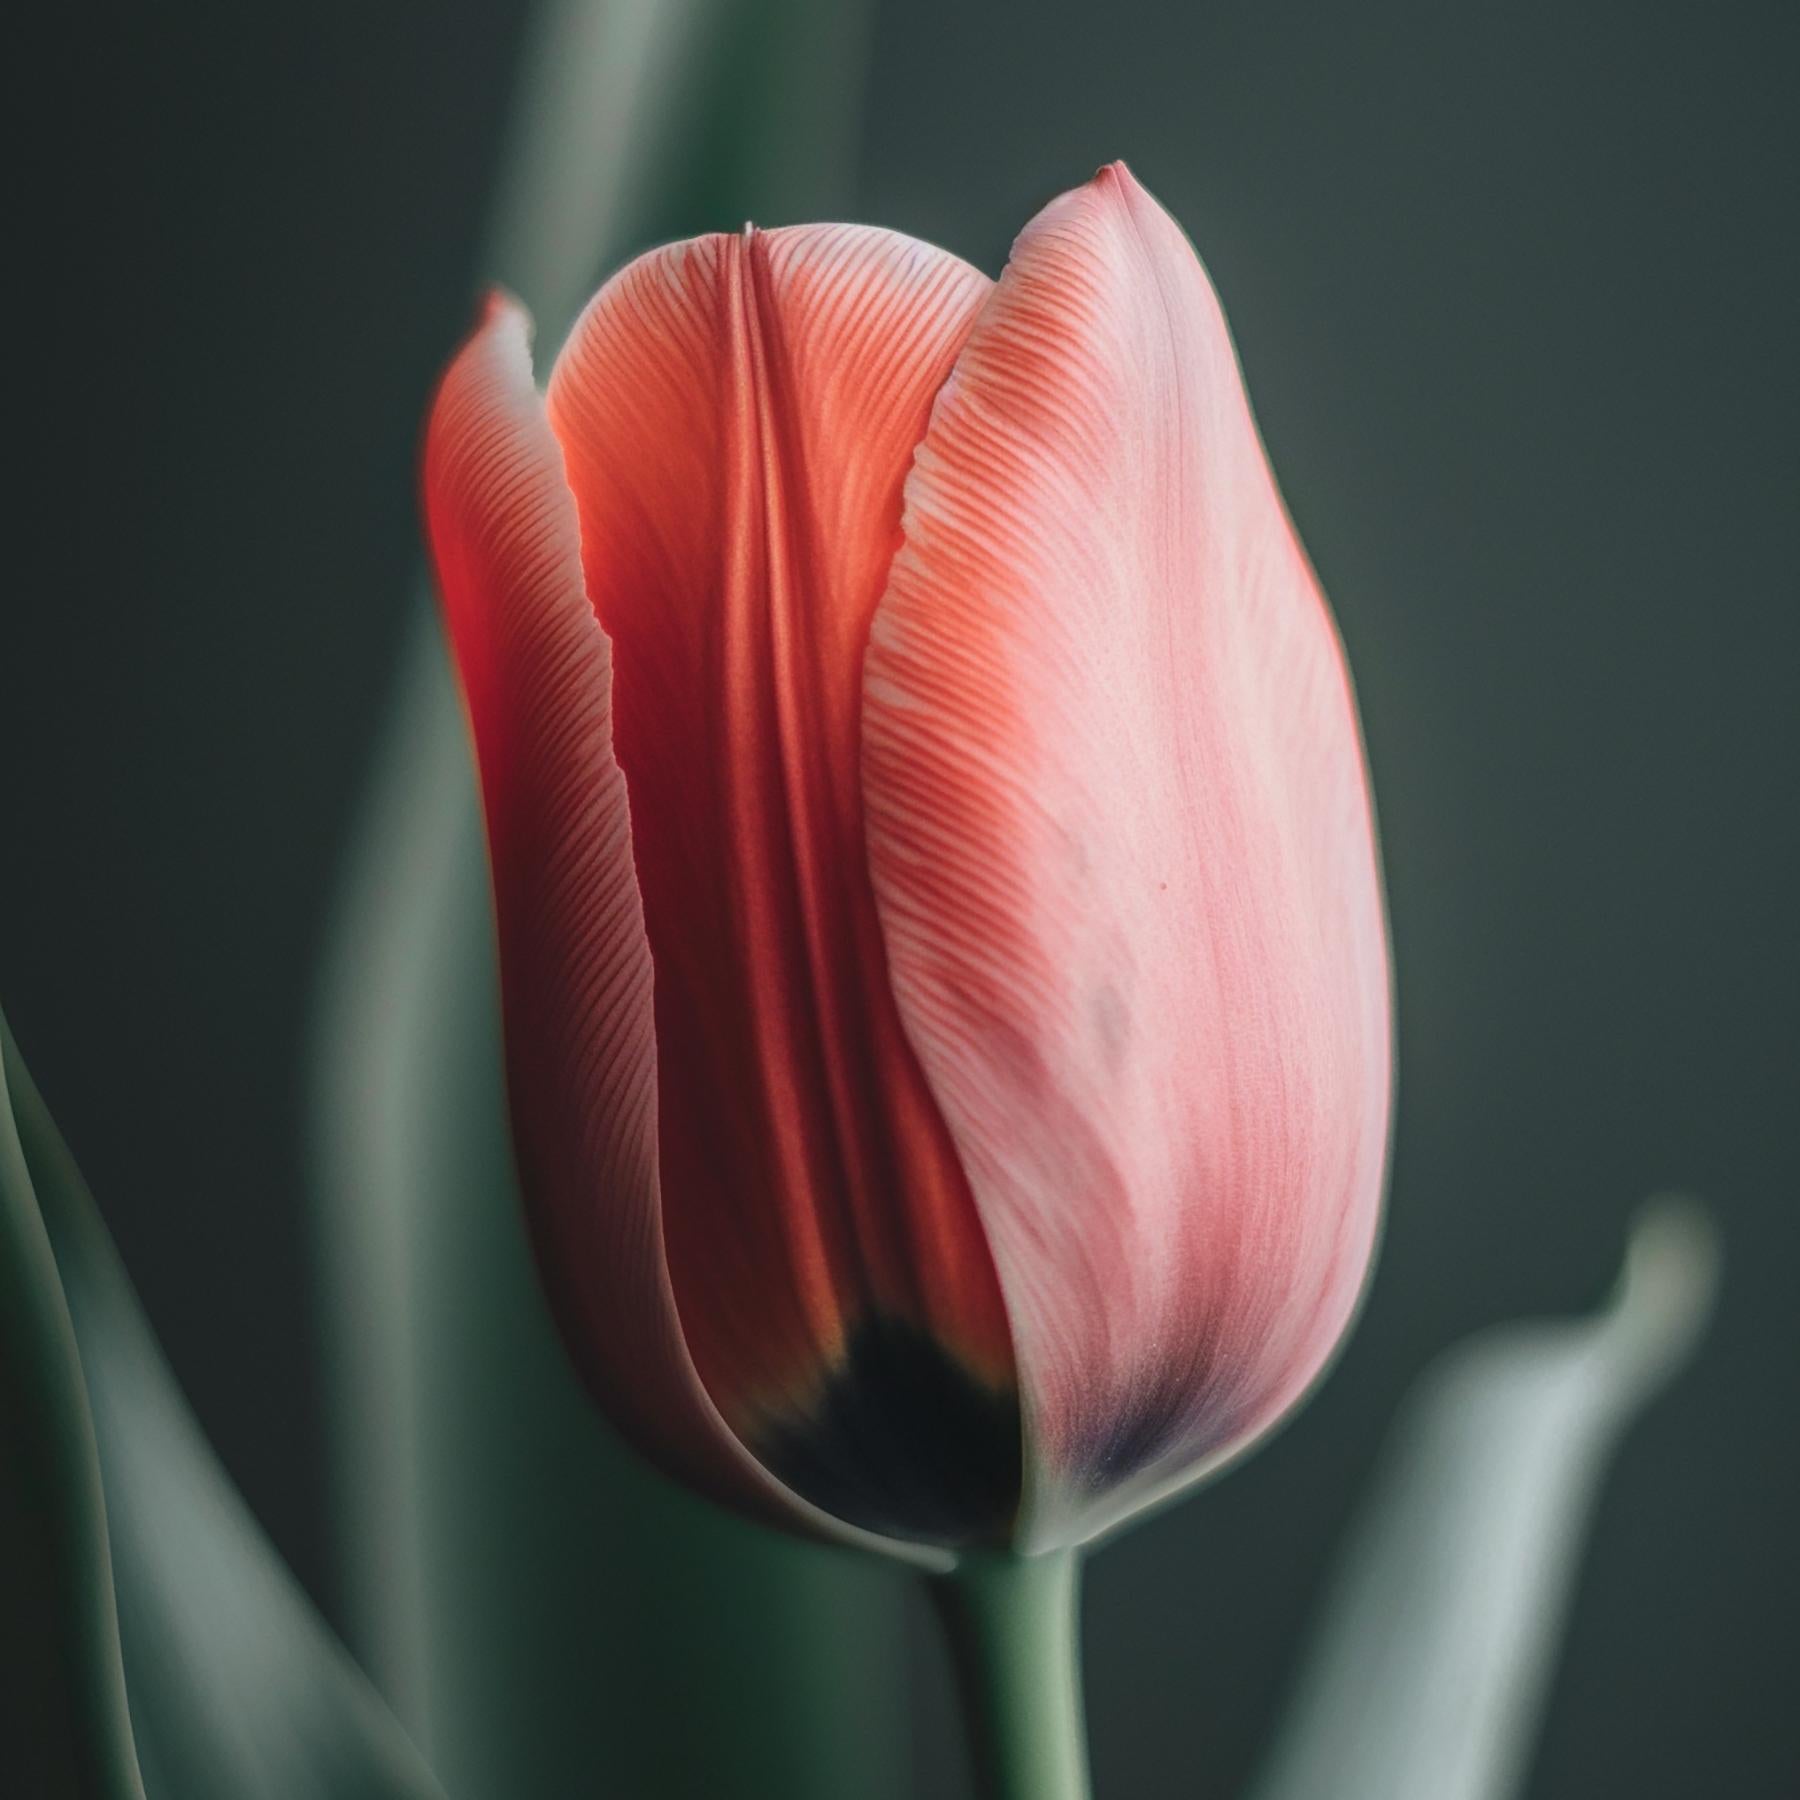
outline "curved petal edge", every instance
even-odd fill
[[[698,1373],[729,1424],[776,1474],[836,1514],[893,1535],[950,1544],[1003,1541],[1019,1505],[1021,1432],[1009,1334],[991,1255],[961,1167],[896,1011],[867,865],[860,772],[861,682],[868,632],[899,538],[903,485],[936,396],[993,283],[953,255],[890,231],[828,224],[705,236],[649,250],[611,278],[583,315],[551,372],[546,403],[576,502],[587,591],[612,649],[614,744],[633,808],[633,853],[653,963],[662,1210],[675,1302]]]
[[[1180,229],[1118,164],[1031,221],[942,391],[906,489],[903,540],[874,622],[864,690],[864,776],[872,873],[901,1015],[955,1140],[995,1256],[1014,1336],[1027,1423],[1030,1545],[1076,1542],[1241,1450],[1311,1383],[1348,1323],[1373,1249],[1386,1153],[1391,1065],[1388,956],[1370,798],[1348,674],[1331,620],[1267,469],[1217,298]]]
[[[423,480],[428,531],[445,614],[474,729],[493,879],[514,1146],[540,1271],[567,1345],[604,1411],[639,1448],[669,1472],[751,1515],[838,1540],[868,1542],[790,1492],[752,1457],[722,1419],[697,1375],[674,1305],[660,1202],[652,964],[633,861],[628,797],[613,745],[611,652],[583,585],[580,530],[560,448],[533,380],[527,316],[515,302],[496,294],[442,380],[428,423]]]

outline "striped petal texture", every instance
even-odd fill
[[[1027,228],[938,401],[907,489],[903,545],[875,621],[866,671],[865,774],[872,865],[900,1009],[961,1156],[1001,1275],[1024,1393],[1031,1482],[1024,1536],[1034,1546],[1083,1538],[1239,1449],[1284,1411],[1312,1379],[1347,1324],[1371,1254],[1385,1161],[1390,1073],[1388,964],[1369,795],[1347,672],[1330,618],[1271,481],[1217,300],[1182,232],[1120,166],[1054,203]]]
[[[759,1510],[768,1483],[725,1426],[695,1372],[677,1316],[662,1242],[651,965],[632,859],[627,797],[612,745],[610,655],[583,588],[576,516],[559,449],[533,381],[527,321],[518,306],[495,296],[440,386],[428,425],[424,471],[427,523],[442,600],[468,704],[478,755],[502,954],[506,1063],[516,1152],[541,1269],[566,1339],[604,1406],[650,1456],[705,1490]]]
[[[865,227],[824,226],[701,238],[640,257],[596,296],[538,396],[518,310],[495,301],[444,379],[427,433],[427,522],[480,763],[493,869],[515,1146],[540,1264],[565,1337],[605,1411],[665,1469],[758,1517],[934,1556],[981,1544],[1044,1548],[1085,1538],[1244,1447],[1306,1388],[1346,1326],[1373,1244],[1385,1147],[1390,1059],[1386,945],[1364,763],[1342,653],[1266,468],[1216,301],[1182,234],[1120,167],[1051,205],[1023,234],[998,285],[942,251]]]

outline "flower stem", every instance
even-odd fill
[[[1090,1790],[1080,1685],[1077,1609],[1079,1563],[1076,1551],[1062,1551],[1037,1557],[978,1552],[962,1557],[953,1573],[932,1579],[931,1589],[950,1642],[975,1755],[981,1800],[1089,1800]]]

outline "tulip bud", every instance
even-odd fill
[[[480,763],[499,934],[508,1088],[521,1181],[541,1269],[566,1340],[605,1412],[666,1470],[754,1515],[927,1558],[969,1547],[1076,1544],[1239,1452],[1296,1402],[1345,1330],[1369,1262],[1379,1210],[1390,1094],[1390,981],[1369,794],[1349,680],[1329,615],[1266,468],[1216,297],[1177,226],[1118,164],[1032,221],[997,284],[940,250],[882,231],[833,225],[701,238],[640,257],[592,301],[538,395],[521,310],[496,297],[444,377],[428,426],[424,483],[430,537]]]

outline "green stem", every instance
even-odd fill
[[[933,1579],[931,1589],[949,1638],[973,1744],[983,1800],[1089,1800],[1090,1791],[1080,1686],[1077,1611],[1079,1563],[1074,1550],[1038,1556],[980,1553],[963,1556],[953,1573]]]

